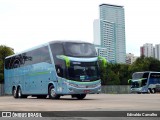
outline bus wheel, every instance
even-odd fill
[[[18,89],[18,98],[27,98],[27,95],[22,95],[22,91],[20,87]]]
[[[155,92],[156,94],[156,91],[154,87],[152,90],[153,95]]]
[[[53,85],[52,84],[49,88],[49,98],[52,99],[59,99],[60,97],[61,96],[56,94],[56,93]]]
[[[77,99],[81,100],[85,98],[86,96],[86,94],[79,94],[75,96],[77,97]]]
[[[20,86],[18,89],[18,98],[22,98],[22,94]]]
[[[12,94],[14,98],[18,98],[18,96],[16,88],[14,87],[12,91]]]
[[[151,94],[152,92],[150,88],[148,88],[148,93]]]

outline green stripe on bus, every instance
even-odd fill
[[[39,75],[48,74],[49,72],[50,71],[46,71],[44,72],[39,72],[28,74],[30,76],[34,76]]]
[[[95,83],[100,82],[102,80],[98,80],[89,82],[80,82],[71,80],[67,80],[67,82],[74,83],[82,84]]]

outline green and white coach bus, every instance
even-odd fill
[[[160,72],[148,71],[145,71],[141,72],[137,72],[133,73],[132,77],[133,78],[128,81],[130,82],[131,80],[131,92],[134,93],[153,93],[160,92]]]
[[[86,97],[86,94],[93,94],[100,93],[101,89],[101,82],[99,74],[99,69],[98,60],[102,60],[105,65],[105,61],[103,58],[97,56],[95,48],[93,44],[85,42],[65,41],[53,41],[33,48],[15,55],[9,56],[5,58],[5,94],[13,94],[14,98],[27,98],[27,96],[35,96],[39,98],[45,98],[48,96],[52,99],[58,99],[64,95],[70,95],[78,99],[82,99]]]

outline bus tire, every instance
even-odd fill
[[[27,98],[27,95],[23,95],[22,92],[21,88],[19,86],[18,90],[17,94],[18,92],[18,98]]]
[[[77,97],[77,99],[81,100],[85,98],[86,96],[86,94],[79,94],[75,96]]]
[[[15,86],[12,91],[12,94],[14,98],[18,98],[18,94]]]
[[[153,88],[152,91],[153,94],[157,93],[156,92],[155,88]]]
[[[22,92],[20,87],[19,86],[17,91],[18,95],[18,98],[22,98]]]
[[[151,88],[148,88],[148,94],[151,94],[152,93]]]
[[[55,89],[53,85],[52,84],[49,88],[48,94],[49,92],[49,98],[52,99],[59,99],[60,97],[60,95],[58,95],[55,93]]]

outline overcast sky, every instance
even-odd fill
[[[124,6],[125,12],[126,41],[126,52],[135,54],[135,55],[139,56],[140,52],[140,46],[146,43],[160,44],[160,0],[0,0],[0,45],[3,44],[14,48],[15,52],[18,52],[46,42],[54,40],[80,40],[84,41],[93,42],[93,20],[99,18],[99,5],[103,3],[109,4],[120,5]]]

